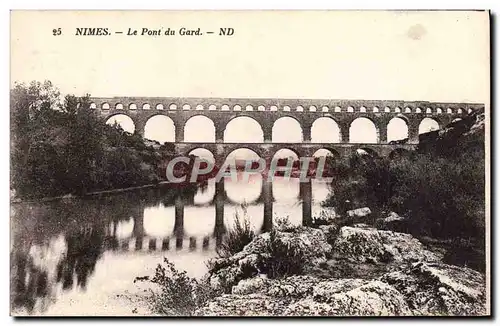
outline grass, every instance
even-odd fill
[[[216,250],[219,257],[227,258],[243,250],[243,248],[253,240],[255,236],[255,232],[252,230],[247,212],[247,209],[245,205],[242,205],[243,215],[242,217],[237,211],[235,214],[233,224],[233,228],[231,229],[225,234],[221,243]]]

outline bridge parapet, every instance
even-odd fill
[[[296,99],[236,98],[188,98],[166,97],[92,97],[91,101],[95,109],[103,110],[144,111],[219,111],[227,113],[232,112],[260,112],[264,111],[277,112],[328,113],[394,113],[417,114],[421,113],[428,114],[463,114],[467,112],[485,106],[477,103],[453,103],[418,101],[372,100],[346,100],[324,99]]]

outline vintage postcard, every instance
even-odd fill
[[[484,11],[13,11],[10,20],[10,314],[16,316],[490,316],[490,139],[490,12]]]

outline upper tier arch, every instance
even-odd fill
[[[216,141],[222,141],[224,129],[229,121],[240,116],[247,116],[255,120],[261,125],[264,135],[264,142],[271,142],[272,128],[274,123],[283,116],[290,117],[298,121],[303,131],[303,139],[306,143],[311,141],[311,129],[314,122],[320,117],[330,117],[336,121],[340,129],[341,135],[340,139],[344,143],[349,143],[349,124],[359,117],[364,117],[373,121],[376,127],[380,132],[380,143],[387,143],[387,124],[393,117],[401,117],[407,121],[409,138],[409,143],[418,143],[418,124],[425,118],[432,118],[439,122],[440,126],[444,126],[457,118],[463,118],[471,110],[483,109],[485,105],[477,103],[449,103],[417,101],[345,100],[311,99],[219,98],[185,98],[163,97],[114,97],[110,98],[92,97],[91,102],[91,108],[100,116],[107,118],[118,113],[127,115],[133,120],[136,127],[136,132],[143,134],[146,121],[153,115],[165,115],[173,120],[176,130],[176,142],[184,142],[184,126],[191,117],[198,115],[204,116],[214,121],[216,136]]]

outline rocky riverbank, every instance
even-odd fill
[[[319,228],[292,227],[258,235],[240,252],[230,257],[214,259],[210,264],[210,270],[204,281],[218,294],[196,309],[194,315],[211,316],[239,316],[243,315],[262,316],[387,316],[456,315],[465,316],[486,314],[486,298],[485,275],[468,268],[445,264],[440,253],[429,251],[420,241],[408,234],[376,229],[364,224],[356,224],[351,226],[324,225]],[[284,247],[288,252],[281,252]]]

